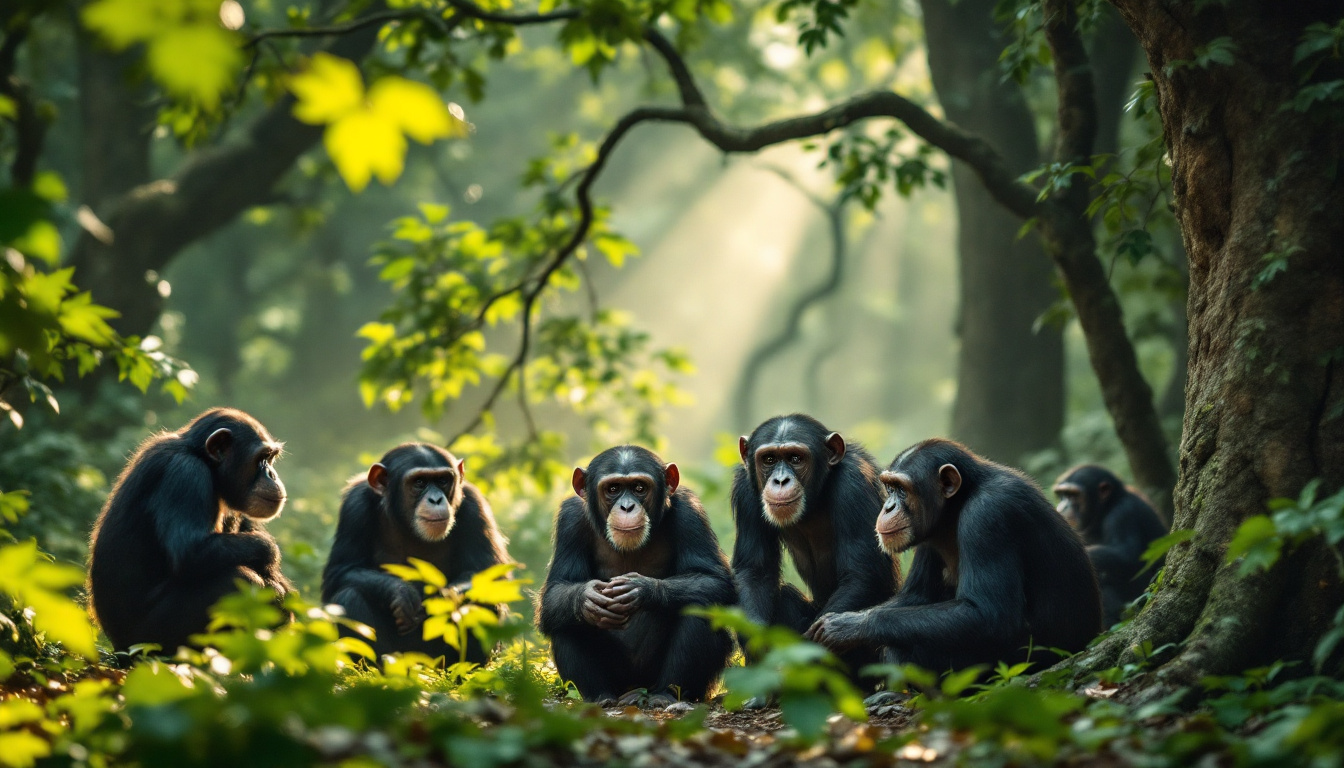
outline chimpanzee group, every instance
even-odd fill
[[[536,604],[536,625],[549,637],[557,670],[588,701],[662,708],[705,699],[730,660],[734,639],[685,607],[737,604],[754,622],[787,626],[836,652],[855,672],[873,661],[908,663],[939,671],[1005,661],[1041,661],[1056,649],[1077,652],[1144,590],[1154,568],[1143,569],[1141,554],[1167,528],[1143,497],[1101,466],[1083,465],[1063,475],[1053,489],[1061,499],[1056,511],[1033,480],[949,440],[929,439],[904,450],[883,471],[865,450],[805,414],[772,417],[743,438],[730,500],[736,535],[730,563],[698,497],[682,483],[679,469],[643,447],[611,447],[573,473],[573,491],[556,513],[551,562]],[[270,587],[280,600],[293,589],[280,570],[280,551],[261,523],[279,514],[287,494],[273,464],[283,449],[257,420],[239,410],[209,409],[180,430],[148,438],[124,469],[93,529],[89,570],[90,607],[117,651],[148,643],[170,652],[206,631],[210,606],[243,583]],[[410,651],[457,658],[443,639],[424,640],[424,592],[381,567],[418,558],[441,570],[451,588],[464,589],[475,574],[510,559],[488,501],[465,476],[465,462],[433,444],[409,443],[395,447],[347,485],[322,584],[322,599],[372,629],[378,654]],[[800,576],[807,593],[783,580],[784,551]],[[467,660],[484,664],[490,652],[472,639]],[[901,580],[900,554],[914,548],[909,574]]]

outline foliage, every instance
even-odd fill
[[[288,85],[297,98],[293,113],[302,122],[325,126],[324,143],[340,174],[352,191],[361,192],[374,174],[384,184],[391,184],[401,175],[407,149],[406,136],[426,145],[437,139],[466,136],[467,130],[460,107],[445,105],[433,88],[398,76],[385,76],[373,84],[366,93],[358,68],[348,60],[320,52],[310,59],[307,69],[291,78]]]
[[[763,627],[753,623],[737,608],[712,607],[701,609],[688,609],[687,614],[707,617],[716,629],[731,629],[744,644],[745,653],[760,660],[745,667],[732,667],[725,673],[724,682],[729,690],[723,705],[730,710],[740,709],[753,699],[759,702],[777,699],[784,720],[805,740],[816,740],[824,733],[831,712],[839,712],[856,721],[866,721],[866,713],[861,695],[847,677],[842,662],[822,646],[803,640],[796,632],[780,626]]]

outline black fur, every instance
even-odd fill
[[[1108,627],[1119,621],[1126,605],[1142,594],[1161,565],[1160,560],[1144,573],[1141,555],[1153,541],[1167,534],[1168,528],[1149,503],[1137,490],[1128,487],[1111,472],[1098,465],[1082,465],[1064,474],[1057,483],[1056,491],[1061,497],[1060,512],[1065,514],[1083,536],[1101,591],[1105,622]],[[1075,485],[1081,488],[1081,494],[1061,493],[1060,486]]]
[[[411,520],[418,499],[410,498],[402,482],[408,472],[419,469],[457,470],[458,462],[450,452],[431,444],[406,443],[387,452],[379,462],[387,468],[387,490],[382,496],[373,490],[364,474],[352,479],[344,492],[336,534],[323,574],[322,601],[343,606],[347,616],[370,626],[375,632],[374,651],[380,654],[417,651],[455,664],[461,654],[439,638],[423,640],[422,585],[406,582],[382,569],[382,564],[405,564],[411,556],[431,563],[447,577],[449,585],[466,588],[475,574],[497,564],[511,561],[506,550],[507,541],[498,529],[490,506],[476,487],[457,475],[448,502],[453,518],[445,539],[430,542],[418,535]],[[401,633],[393,614],[393,604],[400,599],[418,617],[414,626]],[[481,665],[487,661],[488,653],[472,635],[468,641],[467,660]]]
[[[282,596],[293,589],[280,571],[280,552],[272,536],[243,513],[254,501],[253,494],[263,487],[272,496],[276,485],[283,505],[283,487],[268,464],[263,467],[257,457],[279,447],[260,423],[242,411],[220,408],[204,412],[181,430],[154,435],[143,442],[119,477],[94,526],[91,537],[88,582],[92,612],[117,651],[142,643],[156,643],[167,654],[188,643],[191,635],[206,631],[209,608],[221,597],[235,590],[237,580],[273,588]],[[231,434],[218,458],[206,452],[207,439],[222,428]]]
[[[1053,508],[1033,481],[1015,470],[984,460],[955,442],[937,439],[925,441],[900,454],[887,472],[908,474],[914,485],[900,503],[912,508],[915,554],[911,571],[900,593],[886,603],[858,614],[846,615],[825,633],[843,642],[883,648],[886,661],[915,664],[936,671],[1027,660],[1026,646],[1081,651],[1101,629],[1101,608],[1096,581],[1080,539]],[[951,463],[962,477],[959,489],[944,502],[939,486],[939,468]],[[1058,657],[1040,651],[1032,659],[1045,664]]]
[[[739,465],[734,478],[731,501],[736,530],[732,564],[741,604],[747,616],[758,623],[785,625],[801,633],[821,614],[861,610],[890,598],[897,588],[898,574],[894,563],[872,543],[873,529],[883,499],[875,461],[859,444],[848,444],[843,459],[833,468],[820,458],[826,455],[827,428],[809,416],[798,414],[772,418],[759,426],[746,441],[749,456],[763,444],[772,442],[786,421],[790,437],[811,446],[814,466],[804,489],[804,511],[795,524],[781,528],[764,518],[760,483],[755,470]],[[786,548],[811,594],[811,599],[781,580],[781,547]]]
[[[562,503],[555,522],[554,551],[538,604],[537,623],[542,633],[550,637],[555,663],[562,678],[572,681],[587,701],[608,701],[622,694],[645,688],[649,694],[690,701],[703,700],[728,663],[732,641],[726,632],[714,632],[705,619],[681,615],[686,606],[732,604],[737,600],[727,562],[698,498],[685,486],[668,495],[662,462],[653,452],[634,446],[622,446],[604,451],[588,465],[584,498],[572,497]],[[656,478],[647,506],[651,526],[647,539],[637,549],[617,550],[607,538],[607,509],[600,503],[597,484],[601,477],[636,472]],[[644,597],[622,628],[601,629],[584,616],[585,591],[593,581],[602,583],[633,571]]]

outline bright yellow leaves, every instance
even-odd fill
[[[0,594],[8,595],[20,609],[33,609],[33,626],[52,640],[61,642],[71,651],[87,658],[96,658],[95,632],[86,613],[73,601],[64,595],[64,590],[84,582],[84,575],[80,568],[50,562],[38,551],[36,542],[31,541],[0,547]]]
[[[221,3],[217,0],[98,0],[82,10],[82,18],[88,28],[98,33],[117,51],[139,43],[146,44],[146,59],[153,77],[173,96],[196,101],[208,111],[218,105],[220,98],[233,84],[243,61],[238,35],[221,26]]]
[[[426,145],[437,139],[466,136],[467,124],[452,112],[435,91],[427,85],[396,76],[386,76],[377,81],[366,91],[358,68],[350,61],[324,53],[316,53],[305,71],[290,78],[289,85],[297,100],[294,116],[302,122],[316,125],[325,124],[324,144],[338,171],[352,191],[362,191],[374,175],[384,184],[390,184],[402,174],[407,148],[406,136]]]

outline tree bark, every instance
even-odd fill
[[[973,169],[956,159],[951,163],[958,219],[959,304],[957,330],[960,340],[957,396],[953,407],[952,434],[981,454],[1011,464],[1019,464],[1023,456],[1054,445],[1064,420],[1063,336],[1057,327],[1034,328],[1035,321],[1058,297],[1052,281],[1054,270],[1036,237],[1018,238],[1021,220],[995,202]],[[1006,42],[992,18],[997,0],[922,0],[929,68],[938,98],[947,118],[968,131],[983,136],[1000,153],[1011,172],[1021,174],[1040,166],[1040,156],[1034,118],[1018,86],[1003,82],[998,58]]]
[[[1129,629],[1102,643],[1079,662],[1082,670],[1110,666],[1137,642],[1182,644],[1156,674],[1150,691],[1194,684],[1202,675],[1232,673],[1276,659],[1307,659],[1343,599],[1333,554],[1323,545],[1305,546],[1267,572],[1241,578],[1235,565],[1224,564],[1226,546],[1244,518],[1266,512],[1269,499],[1297,496],[1308,480],[1320,478],[1326,494],[1344,485],[1344,216],[1344,179],[1336,170],[1344,159],[1344,134],[1329,114],[1281,109],[1301,88],[1291,58],[1307,23],[1336,23],[1344,13],[1340,2],[1176,4],[1146,0],[1114,0],[1145,50],[1156,88],[1173,174],[1173,191],[1189,264],[1189,378],[1175,502],[1175,528],[1195,530],[1196,538],[1169,553],[1163,585]],[[1232,64],[1192,65],[1198,48],[1221,36],[1236,44]],[[1286,254],[1286,270],[1258,285],[1268,254]]]

